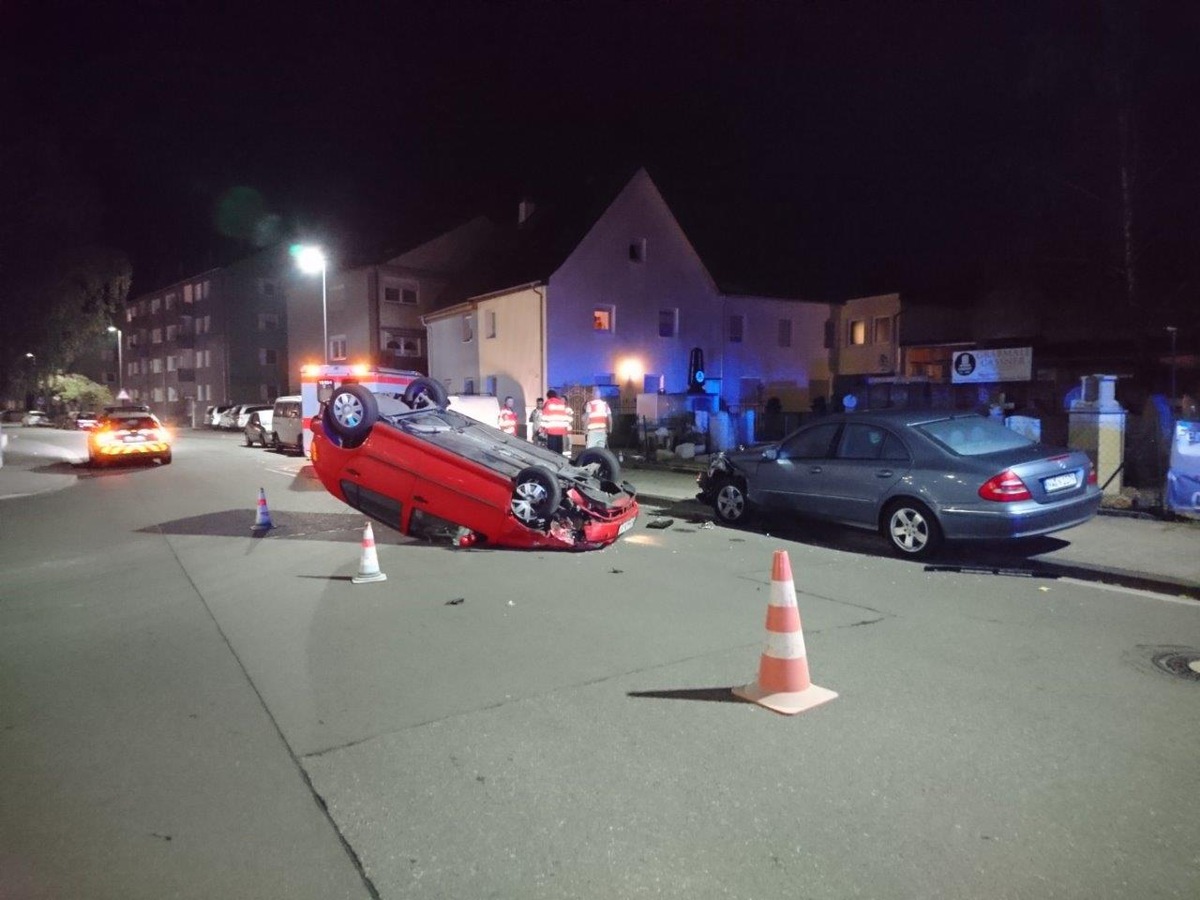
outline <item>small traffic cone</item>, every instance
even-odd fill
[[[255,522],[251,528],[256,531],[273,529],[273,524],[271,520],[264,489],[260,487],[259,496],[257,503],[257,512]]]
[[[787,552],[780,549],[774,553],[770,594],[766,622],[766,643],[761,656],[757,682],[733,690],[734,695],[780,713],[792,715],[805,711],[837,697],[837,693],[811,683],[793,579]]]
[[[384,581],[388,578],[386,574],[382,573],[379,566],[378,558],[371,524],[368,522],[365,526],[363,534],[360,567],[358,574],[351,579],[354,584]]]

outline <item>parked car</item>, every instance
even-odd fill
[[[226,407],[219,415],[217,427],[223,430],[237,430],[237,420],[243,408],[249,404],[238,404]]]
[[[746,522],[755,511],[780,512],[881,531],[899,556],[919,559],[933,553],[943,540],[1002,540],[1047,534],[1080,525],[1095,516],[1102,497],[1090,459],[1084,452],[1043,446],[993,420],[974,414],[890,410],[829,415],[802,427],[775,444],[716,454],[698,479],[701,499],[712,504],[718,519],[730,525]]]
[[[221,415],[231,408],[231,405],[216,405],[207,407],[204,416],[204,424],[210,428],[215,428],[219,427]]]
[[[243,430],[245,437],[245,443],[249,448],[258,442],[264,448],[272,445],[272,430],[273,408],[264,408],[251,413]]]
[[[89,464],[94,467],[117,462],[159,460],[163,466],[172,462],[171,434],[152,413],[122,414],[104,415],[88,436]]]
[[[289,395],[277,398],[273,407],[271,429],[272,429],[271,446],[278,450],[291,449],[303,454],[303,433],[302,400],[301,395]]]
[[[618,460],[607,448],[585,449],[574,462],[448,408],[449,400],[441,383],[420,377],[407,387],[402,398],[376,394],[353,382],[336,388],[312,425],[312,458],[314,469],[328,491],[342,501],[403,534],[430,517],[459,527],[462,543],[481,542],[508,547],[586,550],[609,545],[634,525],[638,511],[634,488],[621,480]]]
[[[99,414],[92,412],[86,412],[82,411],[73,413],[68,417],[68,427],[77,430],[90,430],[95,428],[99,418]]]
[[[259,404],[255,405],[244,405],[239,408],[235,424],[235,430],[244,430],[249,420],[251,414],[264,410],[270,410],[273,408],[271,404]]]
[[[27,410],[21,418],[21,425],[27,427],[32,427],[37,426],[48,427],[53,424],[49,416],[46,412],[39,410]]]

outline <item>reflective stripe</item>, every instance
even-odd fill
[[[763,655],[781,659],[797,659],[806,658],[806,648],[802,631],[786,633],[768,632],[764,647]]]
[[[603,429],[607,428],[610,411],[606,402],[601,399],[595,399],[587,402],[585,409],[586,426],[587,430]]]

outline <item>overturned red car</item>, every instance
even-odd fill
[[[639,511],[634,488],[622,480],[618,461],[610,450],[587,448],[573,461],[448,408],[449,399],[441,383],[419,377],[400,395],[375,394],[359,384],[345,383],[334,391],[313,421],[312,465],[329,493],[375,520],[407,535],[437,519],[457,526],[462,546],[476,543],[517,548],[588,550],[607,546],[632,527]]]

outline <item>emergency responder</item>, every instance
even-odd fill
[[[544,402],[542,397],[538,397],[528,419],[529,425],[528,437],[530,441],[539,446],[545,446],[545,433],[542,426],[542,407]]]
[[[507,434],[515,436],[516,434],[518,420],[515,410],[515,402],[513,396],[505,396],[504,405],[500,410],[498,416],[498,428]]]
[[[593,394],[593,398],[587,402],[585,409],[586,447],[607,447],[609,434],[612,427],[612,413],[610,407],[604,399],[600,387],[595,387]]]
[[[548,390],[545,402],[542,407],[542,419],[541,424],[546,436],[547,448],[553,452],[563,454],[566,440],[569,433],[573,414],[563,399],[559,397],[555,390]]]

